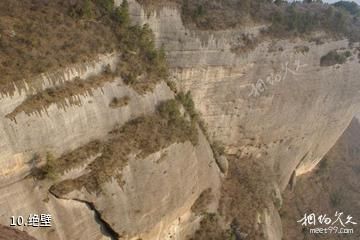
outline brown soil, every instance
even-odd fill
[[[326,214],[334,220],[337,218],[334,215],[336,211],[343,212],[343,220],[346,220],[347,215],[351,215],[354,221],[360,224],[360,158],[360,123],[354,119],[349,127],[335,145],[320,163],[316,170],[306,175],[299,177],[296,184],[294,192],[286,191],[284,195],[284,203],[281,212],[284,234],[284,240],[303,240],[312,239],[339,240],[347,239],[356,240],[360,239],[360,232],[359,225],[347,225],[347,228],[354,228],[354,234],[309,234],[309,226],[303,228],[297,221],[303,218],[305,213],[309,214],[314,213],[317,215]],[[318,223],[318,228],[322,225]]]

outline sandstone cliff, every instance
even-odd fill
[[[360,129],[358,120],[355,118],[351,123],[349,127],[343,134],[318,166],[315,171],[300,177],[297,183],[294,191],[287,190],[284,194],[284,206],[280,213],[283,221],[285,240],[290,239],[302,239],[305,237],[308,239],[329,239],[329,235],[325,234],[310,234],[309,227],[296,223],[307,213],[313,212],[318,215],[325,214],[335,221],[335,217],[336,212],[342,212],[345,223],[347,216],[351,216],[353,221],[357,223],[360,217],[359,204],[359,154],[359,145],[360,147],[359,137]],[[330,239],[357,239],[360,235],[357,229],[357,225],[349,224],[345,227],[355,231],[351,234],[332,234]]]
[[[9,239],[16,240],[33,240],[35,239],[31,237],[27,234],[26,233],[15,230],[8,227],[2,226],[0,226],[0,231],[1,235],[0,239],[5,240]]]
[[[242,43],[243,36],[249,34],[255,36],[259,35],[263,26],[237,28],[229,30],[206,30],[190,29],[185,26],[179,8],[171,4],[166,4],[154,11],[148,11],[132,0],[131,13],[137,22],[149,24],[154,31],[159,46],[163,46],[166,50],[171,69],[172,79],[180,89],[192,91],[196,106],[207,125],[212,139],[220,141],[226,146],[226,152],[243,161],[251,159],[263,165],[272,176],[272,180],[264,179],[249,180],[245,177],[244,181],[252,181],[266,185],[276,193],[278,188],[284,190],[292,176],[300,175],[312,170],[334,144],[347,127],[358,109],[359,85],[357,80],[358,52],[357,48],[345,39],[337,39],[328,38],[322,45],[302,38],[280,39],[264,38],[255,48],[245,52],[238,53],[233,49]],[[261,222],[265,225],[267,238],[280,240],[279,218],[271,203],[265,203],[266,207],[264,218]],[[320,60],[323,56],[334,50],[350,51],[353,57],[344,64],[323,67]],[[236,201],[241,202],[241,194]],[[243,211],[250,206],[245,204]],[[240,170],[233,177],[241,174]],[[241,223],[241,212],[238,216]],[[320,31],[316,36],[321,36]],[[253,163],[249,161],[248,166]]]
[[[21,88],[16,85],[13,92],[0,96],[0,224],[9,225],[10,217],[42,213],[50,213],[53,218],[53,227],[44,229],[18,227],[39,240],[52,239],[141,239],[145,240],[184,239],[209,239],[205,232],[212,232],[214,239],[222,239],[231,232],[254,239],[282,239],[282,227],[278,211],[282,203],[281,193],[292,180],[314,168],[334,144],[349,124],[358,108],[360,84],[357,80],[359,46],[345,39],[325,38],[321,32],[314,34],[326,39],[321,45],[303,38],[264,38],[252,48],[242,51],[244,35],[258,37],[266,26],[259,25],[220,30],[201,30],[185,25],[178,5],[166,4],[152,11],[132,0],[128,5],[132,22],[140,25],[147,23],[154,33],[156,46],[164,48],[170,68],[170,82],[166,79],[151,82],[152,88],[142,91],[131,85],[132,76],[116,70],[120,66],[131,73],[141,67],[133,62],[134,51],[101,54],[91,60],[46,72],[24,83]],[[190,91],[203,122],[195,120],[184,104],[175,110],[169,105],[164,116],[158,107],[165,103],[173,103],[176,94],[171,83],[177,86],[178,91]],[[350,54],[343,64],[321,65],[321,58],[333,51]],[[217,141],[225,146],[225,157],[215,151]],[[151,75],[138,74],[137,79],[151,79]],[[133,68],[126,66],[126,56]]]

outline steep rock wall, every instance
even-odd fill
[[[295,169],[298,175],[309,171],[314,167],[332,146],[348,125],[358,107],[359,85],[357,79],[359,66],[356,48],[349,48],[353,56],[345,64],[326,67],[320,67],[320,58],[332,50],[348,49],[348,42],[344,40],[329,40],[321,45],[299,39],[281,40],[265,39],[255,48],[237,55],[233,50],[241,41],[243,35],[250,33],[256,36],[262,26],[249,28],[218,31],[201,31],[187,29],[182,22],[180,10],[173,6],[165,6],[153,12],[146,11],[136,1],[131,1],[132,16],[137,22],[149,24],[155,33],[158,45],[165,47],[172,70],[173,79],[181,89],[191,91],[195,102],[214,139],[222,141],[227,147],[228,152],[234,154],[241,152],[263,160],[278,176],[278,182],[283,190]],[[309,51],[299,51],[299,47],[305,46]]]
[[[66,106],[53,104],[41,111],[30,115],[20,112],[14,120],[6,117],[30,95],[55,85],[59,85],[67,81],[72,81],[76,77],[87,78],[100,73],[105,66],[115,64],[117,60],[116,54],[101,57],[93,62],[60,70],[55,73],[44,74],[35,85],[26,92],[20,90],[13,96],[3,96],[0,100],[1,107],[0,112],[1,135],[0,152],[0,164],[1,168],[0,185],[11,182],[24,175],[32,165],[27,163],[33,158],[34,154],[39,154],[49,152],[57,156],[65,152],[76,148],[92,140],[104,137],[117,124],[123,124],[133,118],[153,112],[159,102],[172,98],[173,94],[164,82],[157,85],[153,91],[143,95],[138,94],[132,89],[124,84],[119,77],[114,77],[115,81],[106,83],[100,88],[96,88],[89,94],[78,96],[79,104],[73,105],[68,100]],[[119,108],[111,108],[109,105],[114,97],[120,98],[125,96],[129,97],[129,105]]]
[[[52,214],[52,228],[34,228],[27,226],[17,227],[39,240],[58,240],[81,239],[99,240],[114,239],[114,235],[131,239],[139,236],[143,239],[169,239],[175,236],[182,239],[194,231],[199,218],[192,213],[191,208],[194,202],[205,189],[212,188],[214,193],[218,197],[220,172],[213,157],[209,143],[199,130],[199,142],[196,146],[189,142],[174,144],[151,155],[144,159],[132,159],[121,172],[125,186],[120,186],[116,181],[104,183],[104,190],[102,194],[92,195],[82,188],[80,195],[73,198],[57,197],[49,192],[50,186],[55,182],[78,177],[86,173],[85,167],[93,161],[96,156],[92,156],[81,166],[71,168],[55,179],[40,180],[31,176],[33,169],[48,161],[47,152],[55,158],[79,148],[94,140],[106,141],[110,131],[137,117],[151,115],[159,103],[173,98],[174,94],[164,82],[158,83],[153,90],[142,95],[133,90],[130,86],[124,84],[121,78],[116,76],[88,92],[75,96],[76,100],[72,102],[70,98],[60,103],[45,104],[41,110],[28,114],[23,111],[14,114],[15,118],[8,118],[9,114],[33,96],[55,86],[60,86],[77,81],[77,77],[89,82],[93,76],[101,75],[108,64],[112,69],[118,60],[116,53],[100,57],[92,62],[69,67],[53,73],[44,74],[31,85],[10,95],[1,96],[0,119],[1,128],[0,161],[0,209],[1,225],[10,225],[10,216],[24,216],[25,223],[30,214]],[[127,97],[127,103],[119,106],[110,106],[113,99]]]
[[[129,163],[122,171],[122,183],[121,187],[116,181],[105,183],[100,193],[90,193],[83,188],[60,196],[64,199],[75,199],[93,203],[95,208],[100,212],[102,217],[122,239],[152,239],[156,240],[173,239],[183,239],[192,232],[184,226],[190,221],[195,221],[199,218],[192,214],[190,209],[201,193],[208,188],[212,189],[213,197],[217,198],[220,185],[219,170],[212,155],[212,151],[205,137],[201,133],[199,143],[195,146],[189,142],[173,144],[167,148],[148,156],[144,159],[140,159],[135,155],[129,157]]]

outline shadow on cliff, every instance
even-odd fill
[[[354,234],[309,234],[309,226],[303,228],[301,223],[296,222],[304,217],[304,213],[308,214],[315,213],[317,217],[321,214],[325,214],[335,220],[335,215],[336,211],[343,212],[343,221],[346,222],[346,218],[349,214],[353,217],[352,221],[358,223],[360,219],[360,160],[360,125],[358,120],[354,119],[348,128],[334,146],[318,165],[317,169],[310,173],[299,178],[293,192],[287,189],[284,195],[284,204],[280,213],[282,218],[284,234],[284,240],[323,239],[360,239],[360,234],[358,225],[346,225],[346,228],[354,228]],[[319,222],[317,227],[320,227]]]

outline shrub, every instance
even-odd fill
[[[318,168],[318,172],[321,173],[325,173],[327,172],[329,167],[328,160],[329,159],[326,158],[322,159],[318,165],[319,166]]]
[[[360,15],[360,7],[354,2],[340,1],[333,4],[336,7],[343,9],[347,11],[351,14],[356,16]]]
[[[124,0],[121,5],[121,6],[115,9],[114,12],[113,16],[115,21],[125,26],[129,25],[130,19],[128,10],[129,10],[128,0]]]
[[[119,108],[125,106],[127,106],[129,104],[130,98],[129,96],[125,96],[121,98],[114,97],[111,102],[110,101],[109,107],[114,108]]]
[[[320,66],[331,66],[337,64],[341,64],[345,63],[348,55],[345,51],[345,53],[339,53],[335,50],[334,50],[332,51],[331,51],[327,54],[321,57],[320,62]],[[351,56],[351,53],[350,54]]]
[[[177,93],[178,89],[177,91],[176,83],[174,81],[168,80],[166,82],[167,85],[170,89],[172,91],[175,93]]]
[[[123,53],[122,58],[123,60],[119,62],[119,66],[117,70],[125,81],[125,83],[131,85],[137,92],[143,93],[150,89],[160,80],[166,80],[168,77],[168,70],[164,48],[157,49],[154,42],[154,36],[152,31],[149,26],[146,24],[142,26],[121,26],[116,30],[118,31],[121,49]]]
[[[84,0],[82,15],[87,18],[91,18],[93,16],[93,12],[91,2],[90,0]]]
[[[350,51],[346,51],[344,54],[345,57],[347,58],[353,55],[351,53]]]
[[[162,103],[158,106],[158,111],[161,117],[168,120],[170,122],[176,122],[180,119],[181,115],[179,108],[179,104],[176,100],[172,99],[173,100],[166,101]]]
[[[56,159],[53,155],[52,153],[48,152],[46,154],[46,164],[41,170],[42,173],[46,173],[45,174],[46,177],[51,179],[54,180],[58,177],[58,175],[56,167]]]
[[[96,4],[98,5],[105,10],[105,12],[109,13],[113,11],[114,7],[114,1],[112,0],[95,0]]]
[[[189,90],[185,95],[183,92],[180,92],[176,97],[176,99],[180,101],[190,116],[192,120],[196,120],[198,119],[198,115],[196,109],[195,110],[195,105],[192,98],[191,93]]]
[[[219,141],[214,141],[211,145],[213,151],[215,155],[215,156],[219,156],[224,154],[225,152],[225,148],[223,144]]]

